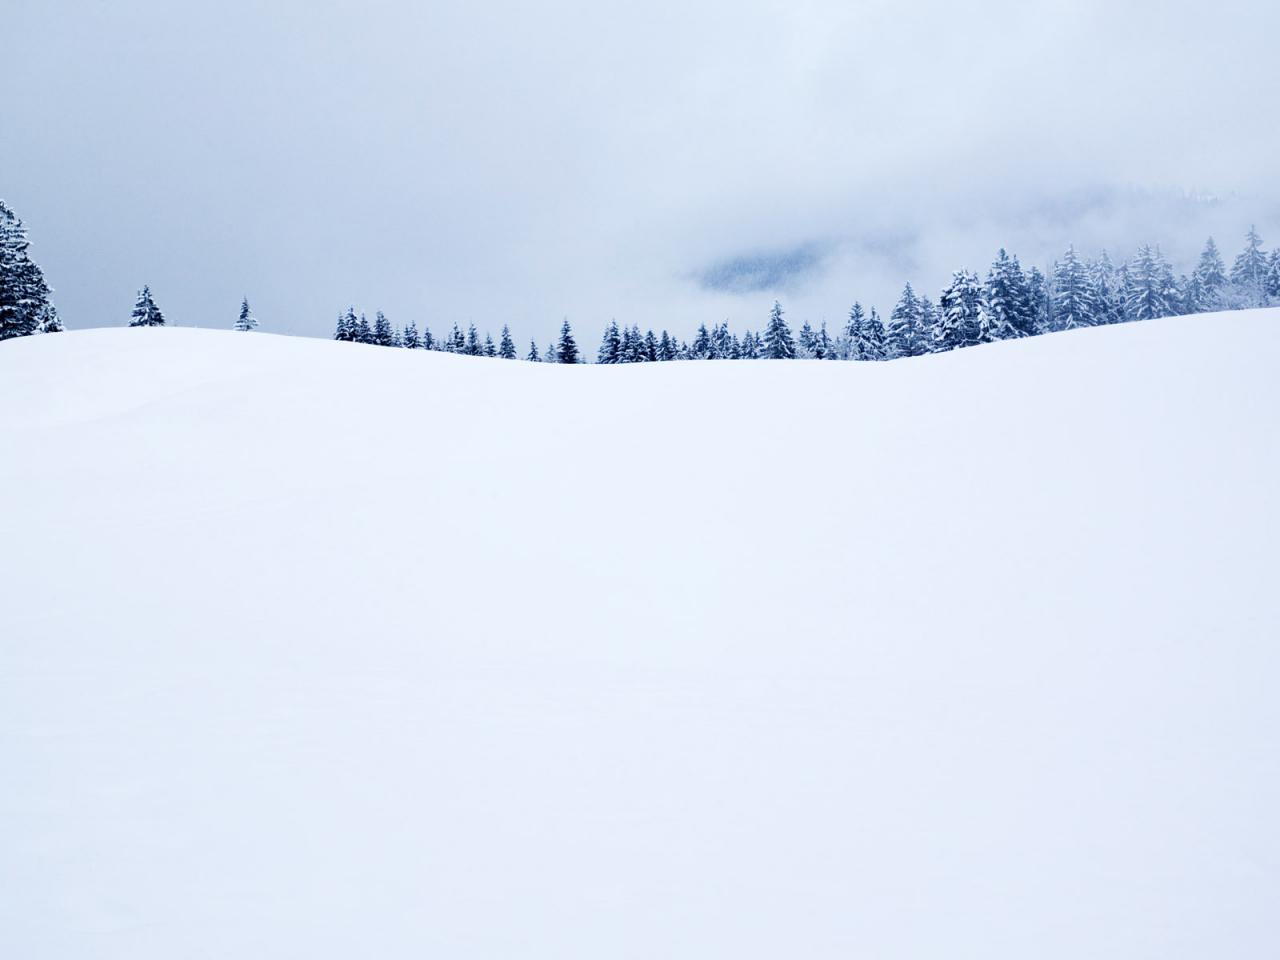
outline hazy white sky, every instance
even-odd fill
[[[147,282],[176,322],[229,326],[247,293],[266,330],[326,335],[346,305],[443,330],[455,320],[547,340],[566,314],[590,343],[608,318],[688,334],[699,321],[758,327],[776,295],[796,318],[838,320],[855,297],[886,309],[906,279],[933,294],[957,266],[984,269],[999,245],[1043,263],[1071,241],[1090,253],[1103,244],[1124,256],[1140,241],[1160,241],[1185,262],[1212,231],[1229,254],[1254,219],[1268,242],[1280,241],[1280,131],[1272,110],[1280,4],[1262,0],[1013,3],[648,0],[644,3],[357,0],[2,0],[7,93],[0,103],[0,192],[25,219],[69,327],[124,323],[138,287]]]

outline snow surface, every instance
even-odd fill
[[[1254,311],[1087,330],[889,364],[726,362],[568,368],[195,329],[97,330],[0,343],[0,956],[8,958],[888,958],[1274,958],[1280,939],[1280,436],[1280,311]]]

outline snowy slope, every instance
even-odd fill
[[[890,364],[728,362],[565,368],[228,332],[113,329],[3,342],[0,351],[0,956],[16,958],[842,958],[1273,958],[1280,939],[1280,442],[1280,311],[1255,311],[1082,331]]]

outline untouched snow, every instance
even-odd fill
[[[0,343],[0,957],[41,958],[831,958],[1263,960],[1280,945],[1280,311],[1256,311],[1089,330],[891,364],[733,362],[566,368],[192,329],[88,331]]]

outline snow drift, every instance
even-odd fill
[[[0,343],[0,766],[0,955],[18,958],[476,957],[1137,958],[1271,957],[1280,938],[1279,445],[1280,311],[1250,311],[1080,331],[889,364],[727,362],[564,368],[228,332],[114,329]]]

